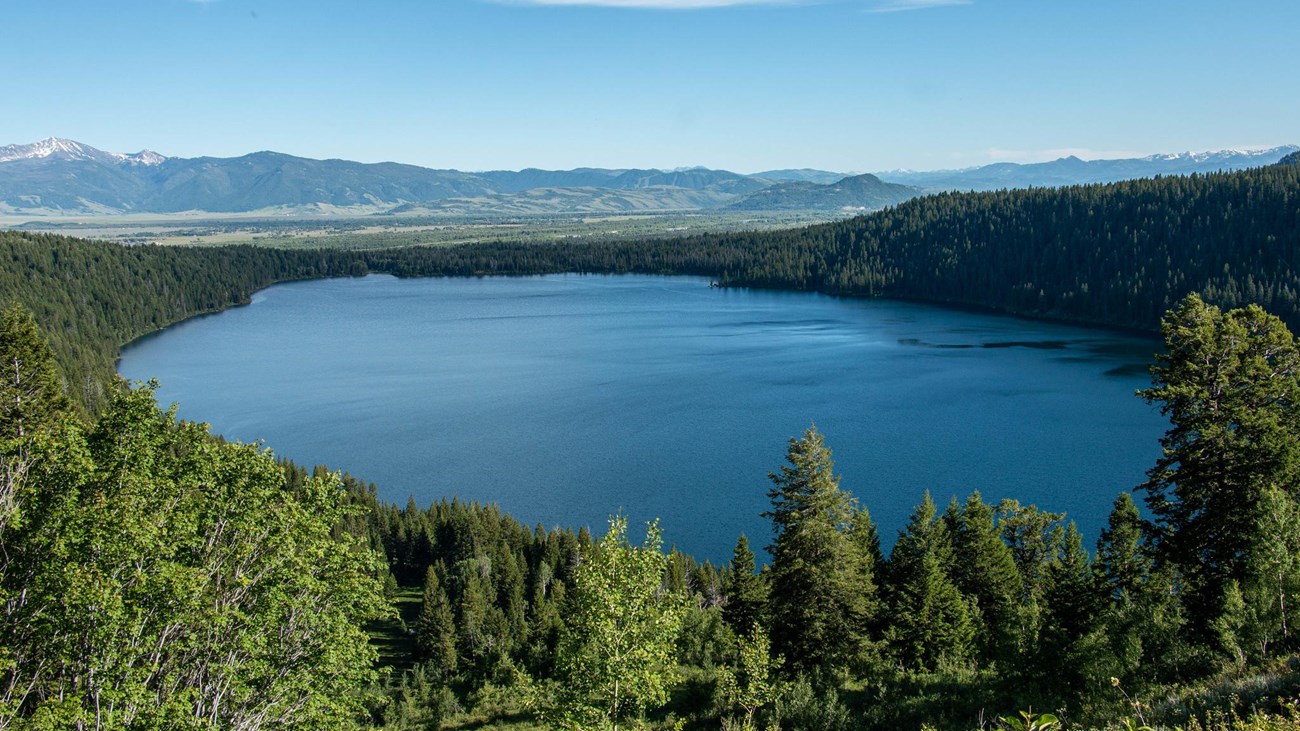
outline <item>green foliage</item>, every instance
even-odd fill
[[[429,668],[424,665],[417,665],[411,669],[386,677],[372,700],[371,718],[375,726],[386,731],[437,731],[445,718],[459,707],[450,688],[438,681],[442,674],[442,668]]]
[[[8,559],[2,579],[6,598],[0,644],[12,653],[2,673],[9,692],[3,711],[39,729],[66,723],[108,728],[311,728],[356,726],[362,715],[361,687],[373,678],[374,653],[360,624],[388,612],[381,593],[379,558],[350,534],[335,532],[349,512],[336,477],[326,475],[287,489],[276,461],[251,447],[217,442],[199,425],[181,423],[156,408],[151,388],[117,392],[97,424],[86,431],[73,424],[49,438],[28,443],[39,465],[24,477],[36,497],[21,528],[4,536]]]
[[[762,626],[755,624],[748,635],[741,635],[738,639],[738,663],[736,669],[726,666],[718,668],[717,691],[725,727],[738,731],[757,731],[756,715],[759,710],[772,704],[779,696],[779,688],[775,675],[783,663],[783,658],[771,656],[769,637]]]
[[[783,731],[851,731],[855,726],[852,713],[841,701],[835,688],[826,688],[819,693],[808,680],[800,676],[783,688],[775,703],[774,714],[779,728]]]
[[[961,664],[971,657],[976,629],[972,616],[978,610],[958,589],[948,575],[953,563],[952,543],[945,522],[936,519],[935,505],[927,491],[922,503],[915,509],[907,526],[901,533],[890,557],[889,625],[886,636],[896,661],[905,668],[934,670],[943,665]]]
[[[1031,711],[1020,711],[1018,716],[1007,716],[1000,719],[1001,726],[1009,731],[1049,731],[1060,727],[1060,720],[1054,714],[1036,714]]]
[[[1140,515],[1130,493],[1124,491],[1116,499],[1106,527],[1099,538],[1095,564],[1100,593],[1112,600],[1118,600],[1125,595],[1132,597],[1141,593],[1147,585],[1152,568],[1151,558],[1148,554],[1142,529]]]
[[[37,429],[50,426],[56,419],[67,415],[70,405],[64,394],[52,353],[29,312],[20,305],[14,304],[0,312],[0,442],[20,439]]]
[[[1061,695],[1073,699],[1080,699],[1106,668],[1098,666],[1098,650],[1091,634],[1095,630],[1101,603],[1094,580],[1092,563],[1075,525],[1071,521],[1060,544],[1058,556],[1049,568],[1048,587],[1044,594],[1044,602],[1047,610],[1037,665],[1047,680],[1045,684]]]
[[[1019,573],[1010,549],[1002,539],[995,522],[993,508],[983,501],[979,493],[974,492],[950,520],[945,516],[953,547],[950,575],[957,588],[966,596],[973,599],[976,609],[977,643],[982,654],[987,658],[1012,661],[1017,651],[1019,626],[1015,604],[1021,593]]]
[[[1260,660],[1294,646],[1293,638],[1296,596],[1300,589],[1300,506],[1283,490],[1274,485],[1263,489],[1257,508],[1256,524],[1246,564],[1246,578],[1243,589],[1255,619],[1252,628],[1253,641]]]
[[[1089,630],[1098,610],[1099,600],[1093,579],[1093,564],[1088,552],[1082,547],[1082,540],[1075,524],[1071,522],[1068,526],[1060,546],[1058,558],[1049,568],[1049,586],[1045,594],[1050,620],[1062,639],[1071,640],[1079,638]]]
[[[773,650],[784,656],[792,669],[800,672],[836,671],[860,660],[869,647],[866,631],[876,604],[874,581],[860,545],[849,538],[856,510],[851,493],[841,490],[824,437],[812,426],[798,439],[790,439],[786,464],[769,476],[775,486],[768,493],[773,509],[763,515],[772,519],[775,539],[771,549],[773,560],[769,582],[768,616],[771,624]]]
[[[795,232],[765,234],[762,243],[781,241],[783,245],[757,248],[752,265],[730,273],[727,282],[807,289],[840,294],[899,297],[968,305],[1028,315],[1154,330],[1163,312],[1188,292],[1197,292],[1219,305],[1233,307],[1255,302],[1280,314],[1289,324],[1300,324],[1297,307],[1300,242],[1300,167],[1286,166],[1231,173],[1127,181],[1113,184],[972,193],[949,193],[912,200],[878,214]]]
[[[586,553],[576,572],[568,625],[557,652],[556,672],[560,687],[559,720],[567,726],[582,728],[618,729],[619,723],[665,703],[673,674],[672,652],[684,611],[683,596],[668,591],[661,585],[666,565],[657,524],[648,524],[645,542],[638,548],[628,543],[626,517],[611,518],[609,530],[599,544]]]
[[[1300,414],[1295,405],[1300,395],[1300,351],[1285,324],[1256,306],[1224,313],[1190,294],[1164,320],[1166,351],[1152,370],[1154,387],[1141,393],[1146,400],[1159,403],[1173,425],[1161,441],[1164,455],[1149,472],[1147,503],[1159,528],[1158,547],[1161,556],[1181,571],[1189,586],[1193,622],[1203,627],[1211,621],[1222,591],[1229,581],[1243,582],[1247,576],[1247,557],[1257,534],[1259,501],[1270,486],[1294,486],[1300,476]]]
[[[739,538],[726,574],[723,590],[725,595],[724,616],[733,630],[742,635],[748,634],[760,620],[766,599],[766,589],[761,578],[756,573],[757,569],[754,555],[749,546],[747,537],[742,534]]]
[[[1169,676],[1181,660],[1183,644],[1181,634],[1184,622],[1175,574],[1170,566],[1158,571],[1154,566],[1138,510],[1129,493],[1124,492],[1116,499],[1106,527],[1100,536],[1093,570],[1098,606],[1096,633],[1089,639],[1094,656],[1092,670],[1095,677],[1114,677],[1139,687],[1148,686],[1158,678]]]
[[[1001,502],[998,508],[998,525],[1015,561],[1020,580],[1020,588],[1017,611],[1017,629],[1015,633],[1019,643],[1018,651],[1028,657],[1039,644],[1039,637],[1045,618],[1046,608],[1043,604],[1043,596],[1048,587],[1050,566],[1055,559],[1060,538],[1059,523],[1063,515],[1040,510],[1037,506],[1023,506],[1017,501],[1008,499]]]
[[[456,630],[449,601],[436,568],[431,566],[427,571],[420,613],[415,629],[416,655],[430,664],[430,669],[438,677],[447,677],[455,672],[458,658],[456,648]]]
[[[1206,715],[1205,721],[1195,717],[1187,726],[1185,731],[1300,731],[1300,707],[1295,700],[1282,703],[1281,714],[1254,708],[1245,718],[1234,709],[1226,712],[1212,712]]]
[[[680,666],[700,668],[709,671],[719,664],[731,661],[734,655],[737,635],[724,620],[721,608],[715,606],[703,607],[689,601],[682,619],[682,625],[676,641],[676,660]]]

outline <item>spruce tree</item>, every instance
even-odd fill
[[[1137,597],[1146,587],[1151,573],[1151,560],[1146,551],[1140,515],[1130,493],[1124,492],[1117,497],[1107,523],[1098,540],[1095,567],[1096,580],[1102,595],[1111,601],[1118,601],[1122,595]]]
[[[723,608],[723,616],[728,625],[739,635],[747,635],[760,620],[766,598],[762,579],[756,573],[756,561],[746,536],[742,534],[737,541],[728,570],[724,587],[725,601]]]
[[[1044,594],[1045,626],[1036,653],[1035,662],[1044,685],[1058,693],[1066,693],[1071,698],[1078,698],[1086,691],[1088,680],[1098,675],[1094,666],[1097,662],[1092,633],[1097,623],[1100,604],[1091,562],[1075,524],[1070,522],[1060,542],[1058,555],[1049,568],[1049,582]]]
[[[22,438],[42,426],[47,426],[69,410],[69,403],[64,394],[52,353],[31,315],[17,304],[7,307],[0,315],[0,441]]]
[[[768,476],[775,486],[769,492],[773,510],[763,515],[772,519],[775,539],[770,549],[773,557],[768,606],[774,652],[785,656],[791,670],[809,672],[832,671],[846,666],[859,657],[867,644],[866,629],[875,589],[870,577],[862,575],[863,564],[847,534],[855,513],[853,497],[839,487],[829,449],[816,427],[811,427],[798,439],[791,439],[787,454],[788,464]]]
[[[915,509],[905,530],[901,532],[890,557],[890,621],[886,638],[897,661],[906,667],[921,670],[933,670],[943,662],[962,661],[970,658],[977,630],[971,616],[975,609],[949,578],[952,571],[953,554],[945,522],[936,519],[936,508],[927,490],[921,504]]]
[[[978,612],[978,644],[983,656],[990,660],[1010,660],[1015,653],[1017,627],[1016,602],[1020,589],[1020,579],[1011,551],[1002,539],[995,523],[993,507],[982,500],[979,492],[974,492],[966,500],[951,528],[954,558],[952,562],[952,578],[960,591],[973,600]]]
[[[1015,561],[1020,580],[1020,590],[1016,607],[1017,627],[1015,632],[1020,650],[1027,651],[1036,646],[1045,617],[1043,595],[1048,588],[1050,566],[1055,559],[1059,539],[1061,514],[1043,511],[1034,506],[1022,506],[1018,501],[1006,499],[1001,502],[998,509],[998,525]]]
[[[1158,403],[1172,425],[1161,441],[1164,455],[1148,473],[1146,502],[1156,521],[1159,556],[1177,566],[1188,583],[1190,618],[1199,628],[1206,628],[1223,602],[1220,595],[1229,581],[1245,582],[1260,497],[1268,487],[1300,485],[1300,352],[1291,333],[1281,321],[1255,305],[1224,313],[1192,294],[1166,315],[1162,326],[1167,353],[1157,356],[1158,364],[1152,368],[1153,387],[1141,393],[1148,402]]]
[[[865,561],[866,569],[873,578],[879,579],[877,575],[882,571],[886,563],[881,547],[878,530],[866,506],[860,506],[854,515],[850,527],[849,534],[852,541],[859,553],[861,560]]]
[[[445,678],[454,674],[457,664],[456,632],[451,606],[436,568],[432,566],[427,570],[423,593],[423,602],[415,630],[417,656],[423,661],[429,662]]]
[[[1100,603],[1093,578],[1093,566],[1087,551],[1083,548],[1080,533],[1072,520],[1066,529],[1058,558],[1049,568],[1049,586],[1046,592],[1046,602],[1053,627],[1057,630],[1058,636],[1068,641],[1076,640],[1089,631],[1096,617]]]

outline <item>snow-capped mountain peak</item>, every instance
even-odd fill
[[[44,158],[57,155],[62,157],[92,159],[104,153],[71,140],[67,140],[55,137],[51,137],[35,143],[24,145],[11,145],[0,148],[0,163],[14,160]]]
[[[1150,155],[1139,159],[1149,162],[1167,162],[1184,161],[1194,163],[1203,163],[1211,161],[1247,161],[1257,159],[1271,159],[1285,154],[1295,147],[1288,145],[1279,147],[1267,148],[1226,149],[1216,151],[1169,153]]]
[[[169,158],[151,150],[146,149],[136,153],[122,156],[122,160],[128,164],[135,165],[155,166],[161,164]]]
[[[51,137],[34,143],[23,145],[9,145],[0,147],[0,163],[13,161],[52,158],[68,160],[89,160],[137,165],[157,165],[167,159],[163,156],[147,149],[134,154],[109,153],[76,141],[55,137]]]

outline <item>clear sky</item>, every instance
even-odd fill
[[[0,10],[0,145],[61,136],[120,153],[148,148],[173,156],[234,156],[265,148],[310,157],[402,162],[457,169],[708,166],[747,172],[783,167],[816,167],[841,171],[966,167],[998,160],[1029,162],[1073,154],[1089,158],[1300,143],[1300,0],[349,0],[1,0]]]

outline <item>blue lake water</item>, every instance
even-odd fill
[[[589,526],[602,533],[609,514],[622,510],[634,521],[661,518],[667,540],[699,557],[725,561],[741,531],[760,547],[770,541],[767,473],[781,466],[789,439],[815,422],[832,449],[843,485],[869,507],[889,545],[927,488],[941,505],[978,488],[990,502],[1007,496],[1069,514],[1094,541],[1118,492],[1137,485],[1157,457],[1165,420],[1133,393],[1150,383],[1145,368],[1159,342],[1125,335],[893,301],[841,299],[816,294],[709,288],[705,279],[679,277],[559,275],[527,278],[407,279],[375,276],[278,285],[254,295],[251,305],[179,324],[125,348],[119,368],[127,379],[159,378],[161,402],[179,402],[181,417],[211,423],[215,432],[244,442],[258,441],[305,466],[323,463],[378,484],[381,497],[404,505],[409,495],[423,505],[444,496],[495,502],[526,524]]]

